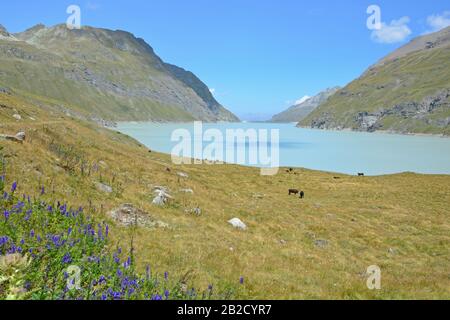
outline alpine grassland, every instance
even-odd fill
[[[362,177],[294,168],[290,170],[281,168],[277,176],[260,176],[260,169],[233,165],[173,165],[170,156],[154,152],[130,137],[71,116],[59,110],[56,103],[37,97],[22,96],[12,92],[0,94],[0,134],[27,133],[24,143],[0,140],[2,171],[0,205],[0,253],[2,257],[0,295],[1,299],[150,299],[154,298],[303,299],[450,299],[450,207],[450,177],[446,175],[422,175],[410,173],[370,177]],[[125,224],[111,213],[124,204],[134,205],[148,224]],[[369,290],[367,286],[367,268],[374,265],[379,266],[382,273],[381,290]],[[67,290],[67,280],[68,266],[80,267],[80,290]],[[163,187],[173,197],[166,205],[153,205],[154,189]],[[235,229],[226,222],[236,216],[249,227],[244,231]],[[305,191],[305,199],[287,195],[290,187]]]

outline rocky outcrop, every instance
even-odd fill
[[[15,136],[3,134],[0,134],[0,140],[6,140],[15,142],[19,143],[23,143],[24,142],[26,138],[26,134],[24,132],[20,132],[15,135]]]
[[[109,216],[115,221],[121,225],[128,227],[139,226],[137,227],[156,228],[166,228],[170,226],[167,223],[154,219],[151,215],[144,211],[138,208],[131,204],[124,204],[109,213]]]
[[[426,98],[420,102],[408,102],[399,104],[392,107],[393,108],[381,109],[374,113],[362,112],[358,114],[355,120],[357,125],[356,129],[362,131],[367,131],[372,132],[383,128],[383,120],[385,117],[392,116],[408,119],[415,119],[424,122],[425,124],[443,127],[449,125],[448,117],[447,119],[432,120],[427,118],[426,116],[432,114],[437,109],[450,109],[450,105],[448,99],[450,96],[450,88],[439,92],[435,95]]]

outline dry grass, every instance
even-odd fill
[[[190,271],[192,282],[198,287],[205,287],[210,283],[226,286],[237,284],[240,276],[245,277],[245,285],[238,298],[334,299],[373,298],[377,299],[410,298],[421,299],[450,298],[450,176],[408,174],[374,177],[353,177],[319,172],[299,169],[293,175],[282,171],[275,177],[261,177],[258,169],[229,165],[215,166],[201,165],[177,167],[172,165],[169,156],[156,153],[149,153],[147,149],[126,136],[56,114],[50,115],[46,109],[39,109],[13,96],[0,95],[0,102],[11,108],[0,108],[0,133],[14,134],[20,130],[26,130],[29,139],[23,145],[1,141],[7,161],[7,182],[18,180],[19,191],[39,193],[39,185],[46,185],[48,197],[62,198],[74,205],[92,206],[103,220],[108,211],[123,203],[132,203],[170,225],[169,229],[140,229],[133,235],[137,258],[141,268],[148,263],[155,270],[179,277]],[[168,186],[176,200],[164,209],[151,205],[153,185]],[[372,264],[382,268],[382,291],[371,291],[366,288],[365,271]],[[112,233],[125,248],[130,242],[131,231],[116,225]],[[244,232],[235,230],[226,223],[235,216],[241,219],[250,227]],[[100,180],[115,188],[111,195],[99,192],[94,186]],[[302,200],[287,194],[288,189],[296,187],[306,191],[306,199]],[[198,206],[204,211],[200,217],[186,214],[185,210]],[[13,120],[10,113],[18,111],[24,118],[21,122]],[[314,242],[320,239],[329,241],[326,248],[318,248]],[[189,173],[189,179],[178,178],[177,171]],[[194,195],[179,192],[183,188],[193,188]]]

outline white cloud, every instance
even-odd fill
[[[427,17],[427,23],[430,28],[432,29],[427,32],[435,32],[443,29],[450,26],[450,11],[446,11],[441,14],[431,15]]]
[[[371,37],[373,41],[380,43],[385,43],[389,44],[401,42],[405,40],[408,36],[412,34],[412,32],[408,25],[410,21],[410,17],[403,17],[398,20],[394,20],[389,23],[391,24],[382,23],[380,30],[373,30]]]
[[[303,97],[295,102],[295,105],[298,105],[303,103],[310,99],[311,97],[306,95],[306,96]]]

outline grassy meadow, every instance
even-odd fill
[[[189,278],[189,284],[197,288],[207,288],[209,284],[219,288],[235,288],[233,298],[264,299],[450,299],[450,175],[421,175],[409,173],[375,177],[360,177],[298,169],[291,173],[282,168],[277,176],[260,176],[259,169],[230,165],[209,165],[173,166],[170,156],[153,152],[127,136],[62,114],[49,101],[24,99],[12,94],[0,94],[0,134],[13,134],[25,130],[28,139],[22,144],[0,140],[1,154],[5,162],[5,186],[17,182],[17,193],[39,197],[42,185],[46,188],[45,200],[66,202],[75,208],[81,206],[100,221],[106,221],[110,227],[110,243],[112,247],[120,246],[127,250],[133,240],[137,270],[144,273],[147,264],[157,273],[168,272],[173,279]],[[114,223],[107,213],[125,203],[132,203],[156,219],[167,224],[166,228],[127,228]],[[366,286],[366,268],[376,264],[382,269],[382,290],[371,291]],[[174,199],[163,208],[152,205],[154,186],[166,186]],[[245,232],[234,229],[226,222],[236,216],[249,226]],[[302,200],[287,193],[290,188],[305,190],[306,198]],[[96,186],[99,182],[112,187],[112,193],[101,192]],[[196,216],[185,212],[200,207],[203,214]],[[21,114],[22,120],[14,120],[12,114]],[[192,189],[194,194],[184,193],[181,189]],[[187,173],[188,178],[179,177],[178,172]]]

